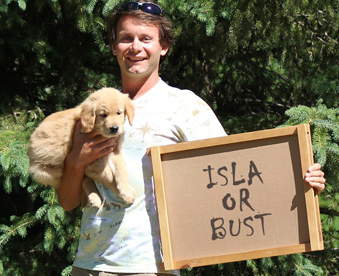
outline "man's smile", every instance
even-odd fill
[[[145,60],[145,58],[131,57],[126,58],[132,61],[140,61]]]

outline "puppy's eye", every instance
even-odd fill
[[[119,111],[118,110],[117,115],[121,115],[122,113],[123,112]]]
[[[101,114],[100,116],[104,118],[108,117],[107,116],[107,114]]]

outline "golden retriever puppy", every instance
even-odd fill
[[[128,118],[130,124],[132,124],[134,113],[134,107],[127,94],[124,94],[113,88],[103,88],[91,94],[85,101],[75,108],[54,113],[44,119],[31,136],[28,149],[30,165],[29,171],[37,182],[45,185],[49,185],[58,188],[63,174],[64,162],[66,157],[71,150],[74,130],[78,120],[81,120],[81,133],[88,133],[95,130],[100,135],[107,137],[120,136],[117,146],[112,153],[97,160],[87,166],[85,170],[86,177],[83,182],[83,190],[85,194],[83,198],[83,205],[86,205],[87,201],[93,206],[99,208],[103,202],[92,180],[96,180],[110,188],[120,196],[126,204],[133,204],[135,197],[135,192],[129,183],[125,162],[121,153],[123,127],[126,117]]]

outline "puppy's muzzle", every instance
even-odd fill
[[[119,130],[119,127],[118,126],[114,126],[109,128],[112,135],[113,134],[117,134]]]

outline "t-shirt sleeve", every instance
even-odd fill
[[[224,129],[213,111],[208,104],[199,97],[192,92],[187,90],[182,90],[183,96],[175,113],[176,121],[181,123],[178,127],[182,130],[186,137],[188,141],[198,140],[225,136],[227,135]]]

